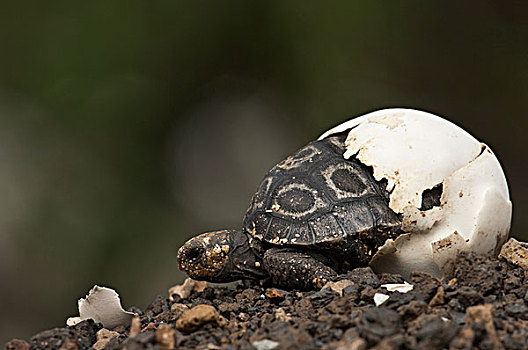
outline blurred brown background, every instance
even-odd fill
[[[380,108],[396,106],[420,108],[449,118],[492,147],[504,166],[514,204],[513,236],[528,239],[526,168],[527,156],[528,47],[527,2],[497,1],[440,2],[424,1],[342,3],[330,6],[322,2],[172,1],[89,2],[36,1],[2,2],[0,14],[0,344],[13,337],[26,338],[38,331],[64,325],[65,318],[76,313],[76,301],[96,283],[118,289],[126,306],[144,306],[185,277],[176,268],[175,250],[191,235],[207,230],[240,226],[250,197],[267,169],[287,155],[343,120]]]

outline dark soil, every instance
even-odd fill
[[[521,268],[500,259],[463,254],[459,257],[452,277],[442,282],[420,271],[412,274],[411,282],[415,286],[409,293],[389,292],[380,284],[404,282],[400,275],[388,274],[376,275],[368,268],[358,268],[341,277],[341,291],[337,288],[306,292],[280,290],[271,286],[262,286],[253,281],[223,286],[208,286],[202,292],[193,291],[187,299],[173,294],[173,300],[159,296],[145,311],[131,310],[141,314],[132,327],[115,329],[119,335],[99,344],[95,348],[116,349],[169,349],[173,347],[187,349],[383,349],[528,349],[528,274]],[[31,338],[29,342],[14,340],[5,345],[7,349],[87,349],[93,346],[97,339],[96,333],[103,327],[89,320],[75,326],[44,331]],[[389,295],[389,299],[377,308],[372,298],[377,292]]]

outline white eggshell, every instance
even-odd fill
[[[122,308],[120,299],[118,293],[114,290],[110,288],[95,285],[89,292],[87,296],[78,300],[79,317],[72,317],[67,320],[67,325],[71,326],[76,324],[83,320],[92,319],[96,322],[102,323],[105,328],[111,329],[121,325],[128,326],[135,315],[134,313],[126,311]]]
[[[379,306],[386,302],[390,297],[388,295],[381,293],[375,293],[375,294],[373,298],[376,306]]]
[[[372,259],[371,266],[375,271],[399,273],[408,277],[412,270],[422,270],[440,278],[451,269],[458,252],[468,250],[483,254],[497,252],[505,241],[509,232],[512,210],[505,176],[497,159],[487,145],[481,143],[461,128],[442,118],[423,111],[396,108],[376,111],[348,121],[324,133],[320,138],[347,131],[345,158],[355,157],[366,165],[371,166],[376,180],[387,179],[387,190],[391,192],[389,205],[392,210],[402,215],[402,230],[407,232],[393,241],[389,239]],[[439,184],[443,184],[440,205],[428,210],[420,210],[423,192]]]

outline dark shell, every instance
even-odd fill
[[[390,237],[378,233],[397,231],[401,224],[400,218],[388,207],[388,194],[383,184],[376,181],[373,177],[370,169],[354,158],[347,160],[343,158],[344,148],[344,138],[336,136],[312,142],[271,169],[263,180],[257,192],[253,197],[244,221],[245,230],[258,240],[277,245],[311,245],[323,243],[338,243],[345,238],[362,239],[362,237],[379,236],[381,242],[373,242],[372,247],[377,247]]]

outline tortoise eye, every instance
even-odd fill
[[[202,256],[204,252],[204,249],[200,247],[194,247],[190,249],[188,253],[188,258],[192,261],[197,261],[201,260]]]

